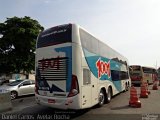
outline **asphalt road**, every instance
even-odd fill
[[[83,120],[87,119],[92,120],[101,120],[105,119],[110,120],[154,120],[160,120],[160,90],[152,90],[152,86],[149,87],[151,93],[148,98],[140,98],[140,99],[142,106],[141,108],[133,108],[129,106],[128,107],[130,96],[129,97],[130,92],[129,91],[122,93],[119,94],[113,97],[112,101],[108,104],[106,104],[102,107],[101,108],[93,107],[89,109],[77,111],[67,110],[61,110],[50,108],[44,106],[38,105],[35,103],[34,96],[28,96],[22,97],[12,101],[13,108],[12,111],[7,111],[9,112],[2,113],[2,115],[6,114],[19,115],[29,115],[36,120],[38,116],[38,119],[68,119]],[[139,97],[139,93],[140,87],[135,87],[138,91],[138,95]]]

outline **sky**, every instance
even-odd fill
[[[7,19],[5,18],[10,18],[15,16],[20,17],[29,16],[33,19],[37,20],[45,29],[58,25],[69,23],[75,23],[81,26],[91,33],[97,38],[104,42],[115,50],[117,51],[128,59],[130,65],[139,65],[155,67],[160,67],[160,0],[0,0],[0,23],[2,23]]]

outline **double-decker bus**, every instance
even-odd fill
[[[103,106],[103,104],[111,101],[112,96],[123,91],[125,91],[130,87],[131,83],[129,75],[129,68],[127,59],[104,43],[99,40],[78,25],[74,24],[64,24],[66,25],[61,25],[50,28],[40,33],[37,40],[36,51],[36,77],[35,94],[37,103],[43,105],[55,108],[64,109],[82,109],[91,107],[95,105]]]
[[[138,65],[130,65],[130,69],[131,67],[130,72],[131,82],[134,84],[140,84],[143,82],[141,81],[146,82],[149,84],[152,84],[157,78],[157,73],[155,68],[151,67],[144,66]]]

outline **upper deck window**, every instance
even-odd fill
[[[68,42],[72,42],[71,34],[72,32],[71,33],[72,29],[72,25],[70,24],[65,24],[67,25],[63,25],[50,28],[46,30],[41,33],[40,34],[38,38],[37,44],[37,48],[49,46],[59,44]]]

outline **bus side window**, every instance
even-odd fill
[[[83,70],[83,85],[86,85],[91,84],[91,74],[89,70],[85,68]]]

